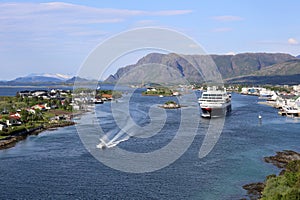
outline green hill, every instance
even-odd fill
[[[269,81],[276,84],[280,82],[280,76],[292,76],[300,74],[299,62],[300,60],[295,57],[288,54],[278,53],[245,53],[234,55],[179,55],[173,53],[169,54],[151,53],[142,58],[135,64],[120,68],[116,74],[110,76],[105,82],[116,82],[121,81],[131,83],[151,82],[151,80],[157,80],[154,82],[162,82],[175,83],[179,81],[185,80],[189,82],[202,82],[205,80],[224,80],[235,83],[238,82],[242,82],[246,79],[254,82],[264,76],[270,77]],[[217,71],[212,69],[217,69]]]
[[[267,67],[259,71],[254,73],[255,75],[262,76],[273,76],[277,75],[281,76],[286,75],[291,75],[300,74],[300,59],[294,59],[296,60],[291,60],[273,65]]]
[[[272,65],[264,68],[249,75],[244,76],[240,76],[226,79],[227,82],[232,83],[236,83],[267,84],[299,84],[300,82],[300,59],[295,59],[284,62]]]

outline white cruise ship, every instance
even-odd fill
[[[202,111],[202,117],[210,118],[213,117],[220,117],[224,116],[231,111],[231,95],[226,92],[226,90],[218,90],[216,86],[212,86],[214,87],[208,87],[207,91],[203,91],[201,98],[198,99],[199,104]]]

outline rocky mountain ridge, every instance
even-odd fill
[[[159,70],[163,70],[160,76],[163,76],[163,81],[169,82],[175,78],[182,78],[190,82],[204,82],[203,76],[205,71],[207,71],[215,65],[221,75],[222,79],[229,82],[235,78],[240,78],[244,76],[260,76],[260,72],[264,76],[291,76],[300,74],[300,59],[291,55],[282,53],[245,53],[233,55],[179,55],[173,53],[169,54],[151,53],[142,58],[135,64],[120,68],[115,74],[108,77],[105,82],[115,83],[119,81],[121,77],[129,76],[126,81],[130,82],[131,81],[141,82],[143,78],[141,71],[144,70],[148,71],[148,69],[155,65],[159,65],[162,67],[155,67]],[[145,73],[154,73],[152,71]],[[136,69],[141,68],[140,71]]]

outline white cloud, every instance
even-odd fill
[[[133,10],[121,9],[99,8],[91,7],[79,5],[60,2],[53,2],[49,3],[0,3],[0,19],[32,19],[36,17],[43,17],[41,18],[50,17],[56,17],[60,16],[62,20],[70,19],[71,17],[86,19],[98,17],[104,21],[94,22],[97,23],[111,23],[110,19],[116,19],[132,16],[167,16],[188,14],[194,11],[190,10],[169,10],[153,11]],[[111,22],[114,23],[114,21]]]
[[[44,6],[44,10],[73,10],[84,12],[103,14],[107,14],[123,16],[145,15],[160,16],[178,15],[187,14],[188,14],[194,11],[190,10],[171,10],[151,11],[136,10],[120,9],[100,8],[91,7],[73,4],[61,2],[53,2],[49,3],[41,3],[40,5]]]
[[[211,18],[217,21],[225,22],[232,21],[239,21],[243,20],[243,18],[239,16],[225,15],[221,16],[215,16]]]
[[[43,72],[51,70],[64,73],[68,70],[73,71],[80,64],[87,54],[109,35],[121,30],[127,29],[132,22],[138,21],[142,24],[151,23],[152,17],[166,17],[189,14],[193,10],[153,10],[155,11],[103,8],[86,6],[69,3],[58,2],[42,3],[0,3],[0,59],[6,67],[5,76],[17,76],[16,71],[20,74],[30,71]]]
[[[236,55],[236,53],[234,52],[228,52],[224,55]]]
[[[23,43],[26,45],[31,44],[32,41],[39,41],[40,45],[48,43],[48,45],[52,45],[55,40],[58,43],[67,40],[74,41],[80,37],[90,37],[90,41],[94,41],[96,36],[99,42],[99,36],[103,37],[111,30],[105,30],[105,24],[119,24],[131,18],[135,17],[139,20],[146,16],[169,16],[189,14],[193,10],[159,10],[153,11],[137,10],[100,8],[74,4],[61,2],[51,2],[49,3],[0,3],[0,41],[4,41],[7,46],[13,48],[14,45],[19,45]]]
[[[299,42],[294,38],[289,38],[288,40],[288,44],[295,45],[299,44]]]

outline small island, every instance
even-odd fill
[[[176,109],[181,108],[181,105],[178,104],[174,101],[169,101],[165,102],[165,104],[159,107],[166,109]]]
[[[147,90],[142,93],[143,96],[161,96],[159,97],[168,96],[178,96],[179,94],[180,93],[176,91],[172,91],[171,89],[164,87],[148,87]]]

